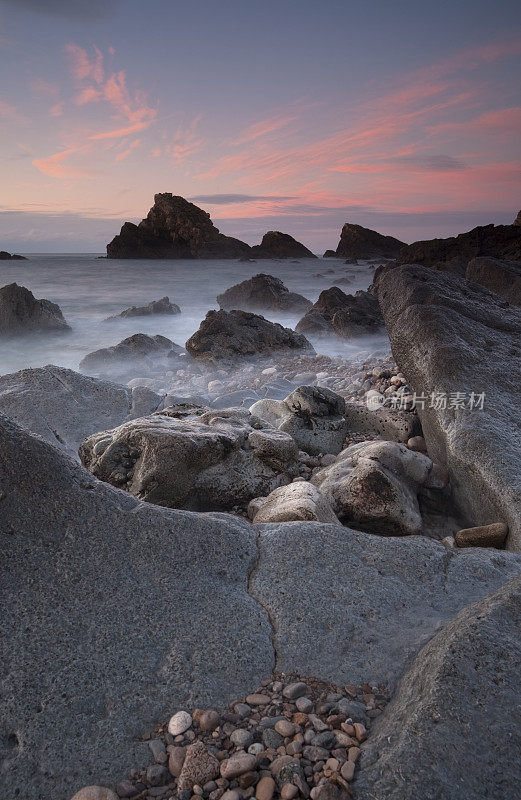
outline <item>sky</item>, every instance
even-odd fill
[[[455,234],[485,223],[510,224],[521,207],[521,12],[517,0],[441,0],[436,4],[401,0],[146,0],[0,0],[0,249],[22,252],[102,252],[125,220],[138,221],[147,214],[156,192],[170,192],[190,199],[208,211],[221,231],[255,244],[268,229],[288,232],[318,253],[337,246],[341,225],[348,220],[407,241]]]

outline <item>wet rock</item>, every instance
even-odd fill
[[[289,435],[265,425],[246,410],[202,411],[194,408],[191,416],[179,415],[175,406],[149,416],[122,425],[115,429],[92,435],[83,442],[79,451],[82,462],[96,477],[124,489],[140,499],[164,506],[194,510],[209,510],[230,509],[255,497],[267,495],[276,488],[290,482],[298,473],[298,447]]]
[[[109,321],[114,319],[155,315],[175,315],[181,313],[180,307],[176,303],[171,303],[167,295],[159,300],[152,301],[145,306],[134,306],[124,310],[120,314],[109,317]]]
[[[236,239],[221,234],[211,221],[208,213],[179,196],[175,196],[170,193],[155,194],[154,203],[146,218],[137,225],[125,221],[120,233],[107,246],[107,258],[163,258],[167,259],[204,258],[237,258],[251,255],[251,249],[248,245]]]
[[[238,310],[222,311],[209,311],[198,330],[186,343],[186,349],[191,356],[207,363],[218,362],[277,351],[305,352],[314,353],[314,349],[305,337],[276,323],[271,322],[256,314]]]
[[[255,312],[270,311],[290,311],[296,313],[303,313],[312,306],[311,302],[301,295],[289,291],[280,279],[270,275],[259,274],[232,287],[216,297],[220,307],[225,310],[238,309]]]
[[[58,305],[46,299],[36,299],[28,289],[13,282],[0,288],[0,335],[17,335],[26,333],[49,332],[62,332],[69,331],[70,327],[65,320]]]

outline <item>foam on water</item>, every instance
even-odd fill
[[[84,355],[99,348],[116,344],[129,335],[139,332],[164,335],[181,345],[196,331],[208,310],[218,308],[216,296],[231,286],[260,272],[268,273],[281,278],[290,290],[300,293],[314,302],[322,290],[337,285],[348,294],[368,287],[372,280],[375,264],[347,264],[341,259],[302,259],[298,263],[288,260],[264,260],[254,263],[226,260],[105,260],[93,255],[33,255],[26,261],[0,261],[0,287],[13,281],[30,289],[37,298],[46,298],[58,304],[72,329],[70,334],[39,334],[2,341],[0,352],[0,375],[24,368],[53,364],[76,369]],[[317,352],[349,358],[389,346],[385,335],[344,342],[333,338],[312,340]],[[166,295],[181,307],[181,315],[130,318],[105,323],[106,318],[134,305],[143,305]],[[266,318],[294,328],[301,315],[265,313]]]

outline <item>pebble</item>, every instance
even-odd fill
[[[174,777],[178,777],[181,773],[182,768],[186,754],[186,747],[181,747],[169,746],[169,756],[168,767],[170,772]]]
[[[352,781],[354,776],[355,770],[355,765],[354,761],[347,761],[341,766],[340,772],[343,778],[347,781]]]
[[[297,699],[295,704],[299,712],[308,713],[312,712],[314,706],[312,701],[308,698],[303,696]]]
[[[245,749],[248,749],[253,742],[253,735],[248,731],[244,729],[236,729],[231,733],[230,739],[235,746]]]
[[[307,692],[307,687],[305,683],[301,682],[295,682],[285,687],[283,691],[283,696],[288,699],[293,700],[305,695]]]
[[[165,763],[168,757],[167,756],[165,746],[161,739],[153,739],[148,742],[149,747],[151,751],[155,761],[159,763]]]
[[[291,800],[297,795],[299,790],[294,784],[290,783],[285,783],[282,787],[280,792],[282,800]]]
[[[178,790],[192,790],[195,784],[201,786],[219,775],[221,765],[217,759],[202,742],[196,742],[186,748],[186,755],[178,781]]]
[[[162,765],[155,764],[148,767],[146,775],[147,781],[151,786],[157,786],[163,784],[168,777],[167,770]]]
[[[256,787],[255,797],[259,800],[271,800],[275,791],[276,785],[274,779],[270,776],[263,776],[259,781]]]
[[[83,788],[73,796],[72,800],[119,800],[118,796],[111,790],[107,788],[93,785],[94,786],[88,786]]]
[[[287,720],[283,719],[278,721],[275,725],[275,731],[285,738],[293,736],[295,732],[295,725]]]
[[[266,705],[270,702],[270,698],[266,695],[257,693],[246,696],[246,703],[251,706],[259,706]]]
[[[200,716],[198,723],[199,727],[204,731],[213,731],[219,726],[220,720],[219,714],[214,710],[205,710]]]
[[[254,769],[257,760],[255,755],[247,753],[235,753],[230,758],[221,762],[220,769],[221,776],[229,780],[233,779],[244,773]]]
[[[192,726],[192,716],[185,711],[179,711],[172,716],[168,724],[168,731],[172,736],[176,736],[185,732]]]

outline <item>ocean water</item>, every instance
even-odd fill
[[[102,260],[95,254],[75,255],[32,255],[25,261],[0,261],[0,287],[13,281],[30,289],[37,298],[46,298],[58,304],[72,329],[71,333],[35,334],[2,341],[0,345],[0,375],[24,368],[53,364],[76,370],[82,357],[98,348],[114,345],[133,333],[162,334],[181,346],[196,331],[208,310],[218,308],[216,296],[231,286],[260,272],[280,277],[290,290],[301,293],[314,303],[322,290],[337,285],[348,294],[369,287],[376,264],[346,264],[343,259],[303,259],[296,263],[289,260],[263,260],[256,263],[247,263],[231,260]],[[335,339],[311,339],[317,352],[349,358],[388,347],[387,338],[383,335],[345,342]],[[145,305],[166,295],[181,307],[180,315],[131,318],[108,322],[106,318],[131,306]],[[266,318],[294,328],[301,315],[265,313]]]

